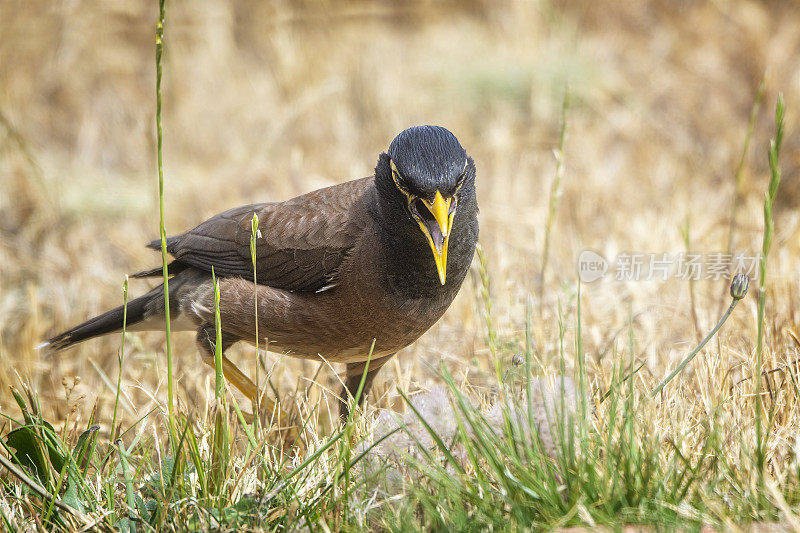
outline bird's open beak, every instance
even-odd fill
[[[456,209],[450,210],[453,198],[444,199],[438,189],[432,203],[424,199],[420,199],[434,218],[424,217],[417,218],[417,222],[427,239],[433,253],[437,270],[441,284],[444,285],[446,280],[447,253],[449,238]]]

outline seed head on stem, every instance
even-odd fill
[[[749,278],[746,274],[738,273],[734,277],[731,283],[730,288],[730,293],[731,297],[737,300],[743,299],[746,295],[748,291],[749,287]]]

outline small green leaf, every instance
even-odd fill
[[[125,533],[135,533],[137,530],[134,521],[126,517],[123,517],[114,524],[114,527],[119,531]]]
[[[12,431],[6,436],[6,443],[17,451],[12,458],[16,463],[30,470],[43,485],[49,488],[50,473],[46,459],[38,435],[31,426],[27,425]]]
[[[141,496],[137,494],[134,497],[134,502],[137,510],[142,519],[149,522],[152,517],[152,513],[157,510],[157,505],[153,499],[148,499],[146,503]]]
[[[92,448],[94,444],[94,437],[101,426],[95,425],[90,427],[80,435],[71,455],[75,458],[77,464],[82,468],[84,468],[92,453],[85,453]]]
[[[24,399],[20,393],[15,389],[11,386],[11,391],[16,401],[19,406],[25,420],[26,424],[33,424],[34,422],[28,410]]]
[[[46,420],[41,419],[37,421],[38,427],[37,435],[42,435],[43,444],[46,448],[51,463],[56,471],[61,472],[67,460],[67,451],[60,440],[53,426]]]
[[[65,491],[61,497],[61,501],[76,509],[82,513],[85,512],[85,508],[77,493],[77,483],[68,475],[69,482]]]

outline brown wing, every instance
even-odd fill
[[[256,240],[256,270],[259,283],[290,291],[317,291],[334,282],[338,269],[363,227],[363,223],[368,217],[365,207],[358,202],[373,185],[373,178],[365,178],[318,190],[281,203],[254,204],[238,207],[214,216],[186,233],[167,238],[167,251],[174,256],[177,268],[189,266],[209,271],[213,268],[217,276],[253,278],[253,271],[250,248],[252,216],[258,214],[260,236]],[[160,249],[160,239],[149,243],[150,248]]]

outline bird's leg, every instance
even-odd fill
[[[349,415],[350,409],[350,398],[355,398],[367,365],[366,361],[356,363],[347,363],[346,370],[345,380],[341,396],[340,417],[342,421],[346,421]],[[366,376],[361,394],[358,400],[358,405],[362,404],[370,389],[375,376],[385,363],[389,361],[395,354],[391,354],[370,360]]]
[[[251,380],[231,361],[224,354],[225,350],[240,339],[236,338],[228,340],[223,334],[222,345],[222,368],[224,377],[253,403],[254,410],[258,402],[259,391],[256,384]],[[212,324],[204,324],[197,329],[197,343],[203,358],[203,362],[212,367],[216,368],[215,357],[215,347],[216,333]],[[280,425],[284,425],[287,417],[276,405],[274,401],[268,398],[262,398],[261,403],[262,412],[274,413]]]

